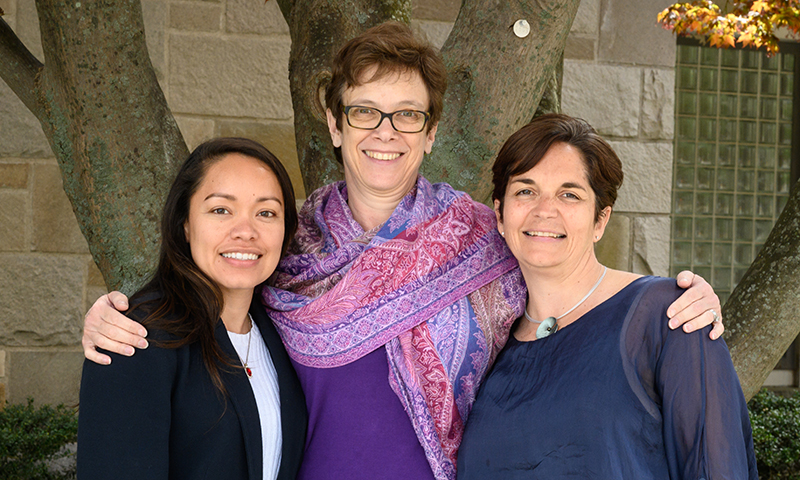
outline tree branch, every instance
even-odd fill
[[[453,30],[441,51],[450,75],[443,119],[440,124],[432,155],[423,165],[423,172],[431,181],[446,180],[456,188],[471,193],[476,200],[488,201],[491,182],[490,165],[496,153],[506,138],[532,119],[554,69],[559,64],[570,27],[578,9],[579,1],[529,1],[464,0]],[[514,22],[525,19],[530,26],[530,35],[519,39],[513,32]]]
[[[766,243],[724,307],[724,314],[726,326],[726,338],[746,399],[750,398],[757,393],[776,363],[800,332],[800,324],[797,320],[797,313],[800,309],[800,296],[797,289],[800,284],[800,183],[794,187],[789,200],[769,236]]]
[[[47,99],[47,120],[42,126],[61,168],[64,187],[93,256],[109,287],[122,289],[129,293],[135,290],[150,273],[158,257],[159,219],[163,201],[178,165],[189,154],[158,83],[147,52],[140,0],[99,0],[87,2],[63,2],[59,0],[38,0],[37,4],[44,52],[47,62],[39,78],[40,98]]]
[[[4,20],[0,17],[0,76],[31,112],[39,119],[43,113],[42,107],[35,94],[37,76],[42,69],[43,65],[25,46]]]
[[[541,99],[534,114],[534,118],[549,113],[561,113],[561,100],[563,73],[563,61],[564,57],[562,52],[561,58],[549,76],[548,82]]]
[[[290,20],[292,10],[294,6],[294,0],[276,0],[278,4],[284,18],[288,24]]]

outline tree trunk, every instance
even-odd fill
[[[495,0],[464,0],[452,32],[442,49],[449,76],[444,115],[439,127],[433,152],[423,164],[423,172],[431,181],[446,181],[457,189],[466,191],[479,201],[489,201],[491,189],[491,165],[498,150],[509,136],[532,119],[547,87],[558,81],[557,71],[560,67],[565,43],[580,2],[576,0],[542,2]],[[520,39],[513,31],[513,25],[519,20],[526,20],[530,26],[530,35]]]
[[[800,331],[798,316],[800,309],[800,295],[797,290],[800,283],[800,183],[792,189],[789,200],[762,249],[724,307],[723,311],[726,325],[726,338],[745,395],[748,400],[758,391],[777,362]]]
[[[108,287],[130,293],[139,287],[157,261],[160,211],[176,168],[188,153],[179,130],[168,108],[150,62],[145,42],[141,5],[138,0],[73,2],[38,0],[37,5],[46,64],[42,65],[29,53],[4,22],[0,19],[0,75],[38,118],[61,168],[64,187],[95,261],[103,274]]]
[[[550,75],[542,97],[537,107],[534,118],[549,113],[561,113],[561,99],[563,76],[563,68],[564,56],[562,51],[561,57]]]

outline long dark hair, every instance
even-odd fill
[[[245,138],[218,138],[203,143],[194,150],[180,168],[167,196],[161,220],[161,246],[158,266],[151,280],[140,290],[131,297],[131,312],[140,308],[145,314],[142,324],[163,331],[177,339],[157,343],[163,348],[176,348],[196,342],[200,344],[204,363],[215,385],[221,392],[225,392],[219,372],[220,365],[232,365],[223,353],[215,338],[215,329],[220,318],[223,305],[223,298],[219,286],[199,269],[192,257],[190,248],[185,236],[184,225],[188,218],[190,201],[211,166],[228,154],[237,153],[261,161],[274,173],[281,188],[283,199],[285,234],[280,254],[284,253],[296,230],[298,221],[293,188],[286,170],[277,158],[261,144]]]

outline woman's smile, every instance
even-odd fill
[[[401,156],[401,153],[386,153],[374,151],[364,151],[364,154],[373,159],[386,161],[387,160],[394,160]]]
[[[599,221],[595,221],[595,195],[588,181],[585,162],[576,148],[570,145],[558,143],[553,145],[531,170],[510,178],[504,199],[502,216],[496,209],[499,229],[503,234],[509,247],[524,269],[563,266],[570,268],[573,263],[584,260],[593,253],[594,242],[602,235],[608,216],[603,216]],[[494,203],[499,209],[499,200]]]
[[[202,182],[190,200],[189,216],[184,227],[194,261],[200,269],[220,286],[224,295],[235,290],[247,291],[266,280],[273,271],[279,260],[284,234],[284,214],[282,193],[276,175],[258,160],[239,154],[229,154],[210,166]]]
[[[567,235],[548,231],[527,230],[523,230],[523,234],[529,237],[551,238],[556,239],[563,239]]]
[[[375,129],[363,129],[351,127],[344,116],[340,117],[341,131],[337,125],[336,116],[328,109],[328,124],[334,146],[341,148],[345,177],[350,195],[381,198],[392,197],[399,201],[414,187],[425,152],[429,154],[435,138],[436,126],[426,126],[425,130],[417,133],[403,133],[395,130],[389,118],[384,118]],[[372,80],[373,71],[369,71],[361,77],[370,80],[344,90],[343,99],[345,105],[358,105],[377,109],[384,112],[392,112],[406,109],[427,111],[429,107],[429,94],[419,73],[409,73],[389,74],[381,78]]]
[[[229,253],[225,253],[221,254],[224,258],[242,261],[249,261],[258,260],[262,255],[251,253],[231,252]]]

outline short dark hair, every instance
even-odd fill
[[[510,178],[528,171],[536,166],[554,144],[562,143],[570,145],[579,151],[585,165],[590,185],[596,196],[595,221],[599,220],[601,211],[605,208],[614,204],[623,179],[622,165],[620,160],[608,143],[584,120],[561,114],[547,114],[538,117],[510,136],[501,149],[492,168],[494,189],[491,198],[500,202],[500,214],[502,219],[503,201]]]
[[[396,21],[389,21],[369,29],[348,42],[338,51],[333,60],[331,81],[327,88],[325,97],[326,105],[335,116],[337,128],[342,129],[343,109],[342,97],[346,89],[379,79],[391,74],[410,72],[419,73],[429,95],[428,112],[430,116],[427,126],[428,131],[440,120],[443,108],[443,100],[447,85],[447,75],[444,63],[438,51],[428,43],[417,39],[407,25]],[[371,78],[364,80],[363,75],[372,68],[377,68]],[[337,158],[341,163],[341,152],[337,147],[336,152]]]
[[[131,312],[141,307],[146,314],[142,323],[159,329],[174,336],[177,340],[159,343],[164,348],[177,348],[195,342],[200,344],[205,365],[215,385],[221,392],[225,391],[219,373],[219,364],[230,364],[215,339],[215,329],[221,315],[223,304],[222,293],[218,285],[196,266],[186,237],[184,227],[189,215],[191,197],[195,194],[211,166],[229,154],[237,153],[260,161],[274,173],[282,191],[284,215],[284,237],[282,247],[283,255],[296,230],[298,219],[293,188],[288,174],[279,160],[264,146],[250,139],[226,137],[209,140],[196,148],[181,166],[172,184],[166,199],[161,221],[161,247],[158,266],[151,280],[131,298]]]

